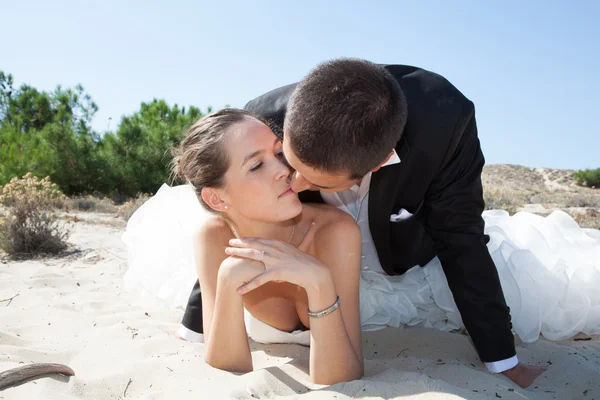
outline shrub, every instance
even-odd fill
[[[64,195],[60,192],[55,184],[51,183],[49,178],[39,179],[28,172],[22,179],[14,178],[0,190],[0,206],[2,210],[0,218],[0,248],[13,257],[28,257],[40,254],[57,254],[66,248],[67,230],[60,225],[57,215],[51,211],[57,203],[64,201]]]
[[[588,209],[583,213],[571,213],[571,215],[576,222],[578,223],[581,228],[585,228],[600,229],[600,212],[592,209]]]
[[[485,204],[485,210],[496,210],[500,209],[505,210],[511,215],[516,213],[519,206],[523,204],[517,204],[510,194],[504,193],[497,189],[490,189],[484,188],[483,193]]]
[[[126,221],[128,221],[130,217],[134,214],[137,209],[142,206],[145,202],[151,198],[151,195],[147,194],[139,194],[136,198],[129,200],[123,204],[118,207],[118,216]]]
[[[600,187],[600,168],[594,170],[588,169],[584,170],[580,170],[574,173],[573,177],[576,183],[580,185],[589,186],[587,187],[595,188]]]
[[[118,213],[118,208],[111,199],[105,197],[101,198],[90,195],[84,196],[76,196],[67,198],[63,201],[57,203],[56,207],[67,212],[72,210],[75,211],[89,212],[110,213]]]

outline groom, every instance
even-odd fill
[[[477,134],[473,104],[443,77],[422,69],[400,65],[378,65],[357,59],[338,59],[321,64],[300,82],[276,89],[248,102],[246,109],[270,121],[272,129],[283,138],[285,157],[295,171],[291,187],[303,201],[330,203],[344,209],[355,217],[363,234],[364,246],[375,245],[380,265],[373,266],[390,275],[401,275],[415,265],[425,266],[435,255],[439,258],[466,328],[482,360],[491,372],[504,374],[522,387],[529,386],[545,369],[520,364],[516,355],[509,314],[497,273],[486,246],[488,238],[484,233],[481,175],[484,159]],[[196,282],[182,323],[183,335],[203,331],[200,293]]]

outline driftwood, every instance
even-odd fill
[[[6,306],[8,307],[11,304],[12,300],[18,296],[19,296],[19,293],[17,293],[17,294],[13,296],[10,298],[5,299],[1,300],[0,299],[0,303],[3,302],[8,302]]]
[[[75,374],[71,368],[63,364],[47,363],[37,363],[29,365],[15,368],[0,373],[0,390],[2,390],[15,385],[20,384],[32,379],[37,379],[50,374],[60,374],[68,376],[74,376]]]

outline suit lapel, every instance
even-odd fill
[[[410,147],[409,143],[406,138],[403,137],[400,141],[399,145],[396,147],[396,151],[401,161],[405,159],[408,155],[410,152]]]
[[[369,226],[374,243],[377,250],[380,263],[385,272],[390,275],[394,275],[392,253],[390,246],[390,231],[391,227],[390,219],[390,215],[395,212],[393,206],[399,190],[400,172],[403,166],[403,162],[410,152],[410,147],[408,142],[404,139],[402,139],[396,150],[401,161],[399,164],[395,164],[384,167],[372,174],[369,192],[368,210],[369,216]]]

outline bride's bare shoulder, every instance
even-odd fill
[[[336,237],[342,235],[351,235],[353,236],[360,235],[360,230],[353,217],[347,213],[338,209],[334,206],[323,204],[304,204],[304,209],[306,214],[306,218],[315,223],[313,227],[315,238],[332,235]]]
[[[229,225],[225,219],[217,215],[212,215],[204,221],[197,229],[194,234],[194,241],[196,245],[219,247],[227,246],[229,240],[235,237]]]
[[[308,252],[322,261],[330,268],[347,267],[347,265],[341,265],[338,261],[347,259],[350,254],[356,254],[356,250],[360,251],[362,238],[360,230],[353,217],[346,213],[332,206],[318,205],[310,205],[306,217],[310,218],[309,223],[314,224],[305,238],[311,241],[308,245]]]
[[[313,219],[316,223],[320,221],[323,224],[327,224],[335,222],[340,220],[343,222],[355,222],[352,216],[345,212],[340,210],[332,205],[315,203],[304,203],[303,206],[303,214],[305,214],[307,218]]]

